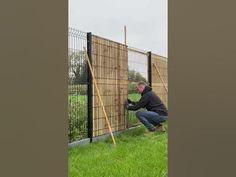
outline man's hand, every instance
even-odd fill
[[[128,99],[127,102],[126,100],[124,105],[125,109],[128,109],[129,105]]]
[[[132,101],[130,99],[126,99],[128,100],[125,102],[125,108],[128,109],[130,107],[128,106],[133,106]]]
[[[131,103],[133,102],[129,99],[127,99],[128,104],[129,103]]]

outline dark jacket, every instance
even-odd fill
[[[140,100],[137,102],[132,102],[131,100],[131,104],[133,104],[133,106],[129,106],[128,109],[128,110],[132,110],[135,111],[141,108],[146,108],[148,112],[149,111],[152,111],[158,113],[160,115],[168,116],[167,108],[166,107],[158,96],[153,92],[151,87],[148,86],[147,85],[141,95],[142,96]]]

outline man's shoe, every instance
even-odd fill
[[[146,131],[144,133],[145,136],[151,136],[156,132],[156,128],[155,127],[151,129],[146,129]]]
[[[161,132],[166,132],[164,126],[160,125],[162,126],[157,126],[156,129],[156,131]]]
[[[157,130],[156,127],[154,127],[148,131],[152,132],[155,132]]]

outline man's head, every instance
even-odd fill
[[[138,81],[137,87],[136,87],[138,92],[141,93],[142,93],[147,85],[145,82],[141,81],[139,83]]]

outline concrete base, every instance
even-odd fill
[[[90,143],[90,139],[88,138],[85,139],[73,142],[68,144],[69,149],[72,148],[77,147],[79,145],[83,145],[88,144]],[[106,135],[96,136],[98,137],[93,137],[93,142],[102,141],[103,141],[109,138],[110,136],[110,134],[104,134]],[[113,135],[116,136],[122,133],[135,129],[139,127],[140,127],[140,125],[138,126],[132,127],[126,130],[121,131],[113,132]]]

